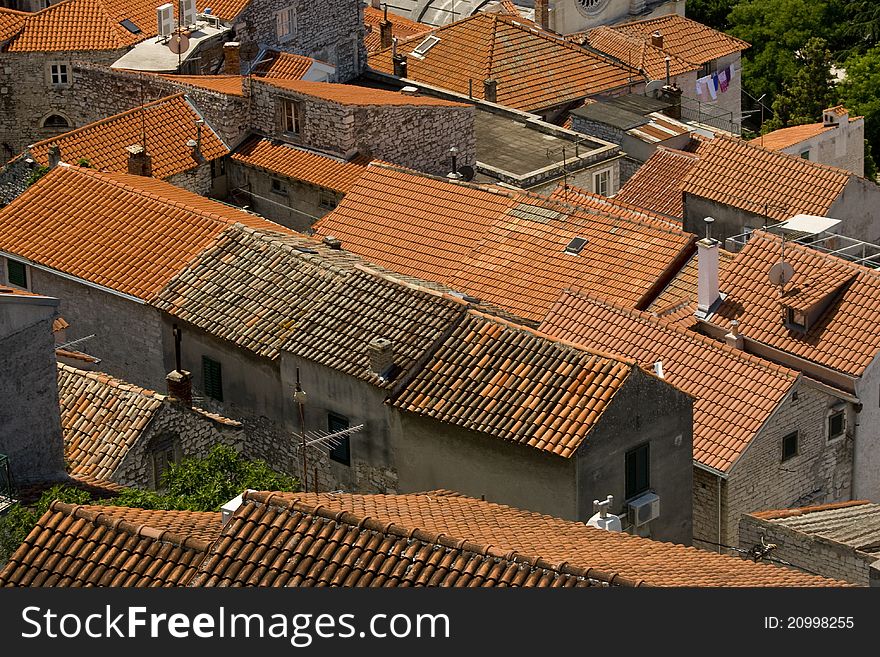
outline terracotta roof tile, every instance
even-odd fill
[[[623,201],[619,196],[608,197],[592,193],[584,189],[571,185],[566,188],[561,184],[552,193],[549,198],[560,202],[578,206],[635,221],[655,224],[660,227],[676,229],[681,230],[681,221],[673,219],[666,215],[656,213],[641,207]]]
[[[693,236],[652,221],[636,221],[594,210],[561,204],[542,197],[516,192],[501,192],[447,182],[373,163],[335,210],[315,224],[317,234],[337,236],[353,252],[402,274],[433,280],[508,310],[527,320],[540,321],[564,288],[573,287],[635,306],[648,300],[657,281],[678,268],[680,259],[691,247]],[[579,255],[564,252],[575,236],[588,240]],[[374,239],[377,233],[386,236],[381,242]]]
[[[665,79],[667,52],[651,45],[650,35],[646,38],[642,35],[631,34],[614,26],[602,26],[592,30],[585,35],[569,37],[579,43],[587,43],[595,49],[612,56],[630,66],[644,72],[652,80]],[[701,64],[684,60],[670,53],[670,76],[675,76],[699,69]]]
[[[289,178],[303,181],[318,186],[341,192],[347,192],[364,172],[366,163],[360,164],[341,161],[335,158],[308,151],[291,145],[274,142],[269,139],[254,139],[239,147],[232,156],[233,160]]]
[[[269,51],[253,70],[253,74],[258,76],[296,80],[302,79],[316,61],[312,58],[292,53],[273,51]]]
[[[470,17],[434,30],[431,34],[440,39],[421,59],[412,53],[426,35],[411,38],[397,46],[398,53],[408,55],[407,78],[467,95],[472,82],[474,98],[483,98],[483,80],[494,79],[497,83],[497,102],[508,107],[529,111],[550,107],[625,86],[632,81],[643,81],[638,72],[601,55],[582,48],[506,14],[477,13]],[[369,57],[369,65],[380,72],[393,73],[391,50],[387,49]]]
[[[381,50],[380,23],[384,20],[383,11],[366,4],[364,8],[364,21],[367,31],[364,41],[368,54]],[[430,25],[417,22],[396,14],[388,13],[388,19],[392,25],[392,35],[402,40],[424,33],[433,29]]]
[[[566,563],[571,567],[596,569],[606,573],[616,573],[630,580],[656,586],[752,587],[805,586],[850,586],[848,584],[773,565],[760,563],[671,543],[654,541],[624,533],[604,531],[575,522],[439,491],[425,494],[379,495],[276,493],[271,500],[300,501],[304,504],[323,507],[332,513],[345,511],[355,515],[407,527],[413,527],[524,554],[538,555],[554,563]]]
[[[527,329],[470,311],[393,402],[398,408],[568,458],[574,455],[630,373],[633,364],[567,345]],[[571,422],[559,423],[558,418],[567,418]]]
[[[789,147],[824,133],[830,130],[834,130],[836,126],[825,126],[822,122],[788,127],[779,129],[753,139],[748,142],[750,143],[771,150],[783,150]]]
[[[0,250],[132,296],[148,300],[158,293],[177,272],[214,241],[228,225],[239,223],[288,234],[289,230],[256,216],[151,178],[118,173],[103,173],[84,168],[60,165],[44,176],[10,204],[0,210]]]
[[[684,302],[695,302],[697,298],[698,270],[698,262],[695,254],[668,284],[646,310],[662,314],[671,306]],[[719,273],[725,272],[734,258],[734,254],[723,249],[719,249]]]
[[[655,18],[614,25],[613,29],[628,35],[649,40],[654,32],[659,31],[663,38],[662,51],[688,62],[702,64],[749,48],[750,44],[737,38],[676,14],[671,14]]]
[[[65,457],[70,473],[75,476],[89,476],[106,479],[111,477],[162,406],[164,396],[100,373],[80,370],[58,363],[58,382],[62,429],[65,447]]]
[[[218,513],[200,514],[187,512],[187,521],[180,512],[175,512],[171,524],[193,533],[179,535],[167,529],[145,525],[144,521],[158,520],[165,523],[169,517],[164,511],[122,510],[113,507],[68,505],[55,501],[0,572],[0,586],[59,587],[121,586],[134,587],[168,587],[186,585],[205,556],[210,543],[193,535],[204,533],[208,522],[217,522]]]
[[[186,85],[226,95],[238,96],[243,97],[244,93],[242,86],[245,78],[243,76],[222,74],[220,75],[159,75],[163,78],[175,83]]]
[[[201,161],[193,156],[193,149],[186,144],[196,137],[195,121],[202,117],[181,93],[110,117],[34,144],[28,149],[36,161],[43,165],[48,165],[48,152],[50,145],[56,144],[60,147],[62,159],[70,164],[83,159],[94,169],[127,172],[128,153],[126,147],[143,142],[142,136],[145,132],[154,177],[163,179],[194,168],[206,161],[214,160],[228,153],[228,149],[208,124],[203,127],[201,135]]]
[[[346,84],[275,78],[252,78],[255,83],[263,84],[343,105],[356,106],[431,106],[454,107],[468,107],[468,105],[426,96],[410,96],[398,92]]]
[[[206,512],[186,510],[176,510],[146,509],[105,505],[87,505],[80,508],[97,512],[103,512],[110,516],[130,523],[134,525],[146,525],[160,531],[167,531],[182,537],[192,537],[202,541],[210,542],[219,538],[222,528],[222,516],[220,512]]]
[[[867,500],[854,500],[804,507],[785,509],[769,510],[752,513],[748,515],[766,520],[774,520],[801,516],[824,511],[842,509],[867,505],[872,503]]]
[[[786,220],[798,213],[824,215],[843,190],[853,175],[849,172],[757,146],[735,138],[718,136],[698,148],[699,161],[684,180],[682,186],[683,192],[781,221]]]
[[[7,47],[8,52],[113,50],[125,48],[157,34],[157,26],[155,10],[157,5],[152,0],[65,0],[29,15],[20,31]],[[120,24],[127,19],[141,29],[136,35]]]
[[[785,293],[780,297],[779,288],[769,282],[767,271],[780,260],[781,246],[779,237],[757,230],[726,270],[719,275],[720,290],[728,295],[710,321],[726,329],[731,319],[739,319],[741,333],[748,338],[766,344],[855,377],[861,376],[880,350],[880,337],[876,330],[880,320],[880,272],[844,260],[795,243],[787,242],[785,246],[785,258],[795,270],[794,278],[785,286]],[[829,305],[804,332],[787,328],[783,323],[784,307],[805,309],[814,304],[820,307],[824,303]]]
[[[694,460],[723,473],[729,470],[797,381],[797,372],[775,365],[683,328],[663,322],[646,313],[628,310],[565,291],[539,328],[552,336],[635,359],[648,371],[656,361],[662,361],[664,377],[667,382],[694,397]],[[739,408],[737,413],[727,417],[725,410]],[[713,385],[706,387],[705,381],[710,379]]]
[[[10,39],[21,30],[25,23],[25,19],[30,15],[26,12],[22,12],[4,8],[0,8],[0,43]]]
[[[684,181],[699,161],[698,155],[660,146],[656,151],[636,172],[619,191],[614,199],[660,214],[679,219],[684,217],[682,185]]]
[[[227,22],[231,22],[250,4],[250,0],[200,0],[197,4],[198,12],[204,12],[205,8],[211,8],[211,14],[218,17]]]
[[[246,493],[243,502],[224,529],[222,537],[203,561],[189,586],[262,586],[281,587],[314,586],[375,587],[495,587],[499,586],[566,587],[633,585],[637,583],[611,573],[550,563],[539,558],[488,545],[462,541],[452,536],[426,531],[418,526],[400,526],[347,512],[328,511],[325,507],[303,504],[292,498],[270,493]]]

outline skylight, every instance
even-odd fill
[[[139,34],[142,30],[135,24],[129,19],[125,19],[119,23],[126,29],[133,34]]]
[[[587,243],[587,240],[584,238],[574,237],[571,241],[565,248],[565,252],[570,254],[575,255],[579,254]]]
[[[438,43],[440,39],[434,35],[430,35],[415,48],[415,49],[410,53],[418,58],[423,58],[428,51]]]

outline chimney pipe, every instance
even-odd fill
[[[493,79],[485,79],[484,82],[484,98],[485,100],[493,103],[497,102],[497,81]]]
[[[744,344],[743,336],[739,333],[739,324],[738,320],[732,320],[730,323],[730,331],[724,337],[726,344],[731,347],[742,351]]]
[[[707,232],[706,237],[697,242],[698,252],[698,312],[707,316],[720,297],[719,289],[718,273],[719,267],[719,242],[710,236],[710,228],[715,219],[711,217],[705,217]]]
[[[534,5],[534,20],[544,30],[550,31],[549,18],[549,6],[550,0],[535,0]]]
[[[139,144],[134,144],[126,148],[128,154],[128,173],[132,175],[138,175],[148,177],[152,177],[151,158],[147,153],[143,146]]]
[[[394,54],[392,57],[394,76],[401,78],[407,78],[407,56],[405,55]]]
[[[240,52],[240,42],[228,42],[223,44],[224,64],[224,73],[228,75],[241,75]]]
[[[384,338],[377,338],[368,343],[367,350],[371,371],[378,376],[384,378],[389,372],[394,364],[394,358],[392,342]]]
[[[54,143],[49,146],[48,151],[48,165],[50,169],[56,167],[61,161],[61,153],[59,145]]]
[[[651,45],[656,48],[661,49],[663,48],[663,34],[658,30],[651,34]]]

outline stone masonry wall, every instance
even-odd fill
[[[242,451],[243,432],[240,427],[227,425],[212,419],[181,404],[166,400],[162,407],[111,477],[112,481],[122,485],[147,489],[152,488],[153,479],[151,443],[156,438],[166,434],[174,435],[179,439],[180,457],[205,457],[215,445],[222,444],[232,447],[238,451]]]
[[[787,398],[761,431],[731,471],[728,483],[728,508],[725,518],[725,543],[734,546],[739,544],[738,533],[739,522],[743,514],[764,510],[787,508],[849,500],[851,496],[853,452],[852,425],[852,413],[848,410],[847,427],[844,436],[829,442],[827,438],[828,410],[840,400],[826,393],[803,383],[796,391],[798,399]],[[799,431],[797,455],[782,462],[782,438],[795,430]]]
[[[211,168],[210,163],[205,163],[193,169],[175,175],[168,178],[167,182],[195,193],[206,197],[212,191],[213,181],[211,175]]]
[[[700,548],[712,551],[718,551],[717,543],[729,545],[722,529],[721,541],[718,534],[718,500],[719,492],[718,477],[701,468],[695,466],[693,470],[693,526],[694,546]],[[720,491],[722,503],[721,511],[722,519],[726,513],[726,497],[725,492],[726,482],[722,480]]]
[[[121,49],[111,51],[8,53],[0,52],[0,154],[4,161],[23,151],[27,145],[80,126],[94,119],[85,120],[73,109],[79,102],[76,73],[73,69],[73,62],[86,62],[109,65],[126,51]],[[72,77],[68,85],[54,85],[50,83],[49,66],[54,62],[67,64],[69,73]],[[58,114],[66,118],[71,124],[70,128],[41,128],[40,124],[49,114]],[[101,112],[103,106],[99,103],[92,106],[92,112]]]
[[[876,554],[869,554],[819,536],[813,536],[798,532],[779,524],[744,514],[739,523],[739,547],[747,550],[763,542],[778,545],[769,555],[773,558],[788,562],[824,576],[847,581],[864,586],[869,586],[869,567],[878,558]]]
[[[363,42],[364,30],[361,0],[252,0],[236,20],[234,27],[236,37],[242,44],[242,56],[244,60],[252,59],[259,47],[266,47],[312,57],[337,67],[337,80],[346,81],[359,76],[366,62],[366,53]],[[296,30],[287,37],[278,37],[276,25],[276,13],[289,8],[294,8],[296,17]]]

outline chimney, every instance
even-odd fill
[[[658,30],[651,33],[651,45],[656,48],[661,49],[663,48],[663,34]]]
[[[60,147],[55,142],[49,146],[48,151],[48,164],[49,168],[53,168],[57,166],[61,161],[61,154]]]
[[[724,337],[726,344],[731,347],[739,350],[743,350],[743,337],[739,331],[739,322],[733,319],[730,323],[730,331]]]
[[[380,43],[383,50],[391,47],[393,43],[393,29],[392,24],[388,19],[387,3],[384,7],[384,16],[383,21],[381,21],[379,25],[380,29]]]
[[[405,78],[407,77],[407,59],[406,55],[393,54],[392,58],[393,64],[393,72],[396,77]]]
[[[544,30],[550,30],[549,19],[549,6],[550,0],[534,0],[534,20]]]
[[[394,355],[391,341],[384,338],[377,338],[368,343],[367,350],[371,371],[383,379],[394,365]]]
[[[719,263],[719,249],[720,243],[709,236],[709,227],[714,220],[709,216],[705,220],[707,227],[707,236],[697,242],[698,252],[698,312],[707,315],[719,298],[719,283],[718,279]]]
[[[240,42],[228,42],[223,45],[224,61],[224,73],[228,75],[241,75],[240,54]]]
[[[341,250],[342,246],[342,242],[337,238],[330,235],[326,235],[322,241],[325,245],[334,250]]]
[[[129,154],[128,159],[128,173],[132,175],[138,175],[148,177],[152,177],[151,158],[147,153],[143,146],[139,144],[134,144],[126,148]]]
[[[183,370],[174,370],[167,375],[166,379],[168,395],[172,401],[190,406],[192,405],[192,376],[190,372]]]
[[[484,82],[484,91],[483,95],[485,100],[493,103],[497,102],[497,81],[493,79],[485,79]]]

